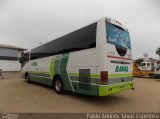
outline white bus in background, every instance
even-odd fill
[[[142,71],[155,71],[159,66],[157,61],[144,61],[140,63],[139,69]]]
[[[154,63],[155,62],[148,61],[144,61],[143,63],[142,61],[139,67],[140,70],[143,71],[154,71],[155,66],[156,67]]]
[[[51,86],[53,86],[57,93],[62,93],[65,91],[71,91],[76,93],[87,94],[85,95],[104,96],[109,95],[126,90],[133,89],[132,64],[132,52],[130,39],[129,34],[127,28],[117,21],[109,18],[103,18],[91,24],[73,32],[51,41],[47,43],[35,48],[28,52],[24,53],[21,59],[22,67],[22,74],[25,79],[29,82],[33,81]]]

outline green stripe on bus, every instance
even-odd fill
[[[50,74],[50,72],[40,71],[28,71],[28,73],[39,74]]]
[[[124,77],[132,77],[132,74],[130,73],[126,74],[109,74],[109,78],[113,78]],[[50,72],[40,71],[28,71],[29,73],[40,74],[50,74],[51,75],[51,73]],[[89,75],[93,78],[100,78],[100,75],[96,74],[91,74]],[[79,73],[68,73],[70,77],[71,76],[75,76],[79,77]],[[52,69],[53,71],[52,72],[53,74],[52,75],[54,75],[54,69]],[[64,70],[62,68],[61,66],[61,70]],[[63,66],[63,68],[64,68],[64,67]],[[50,70],[51,72],[51,69]],[[23,73],[24,73],[24,72],[23,71]]]
[[[54,66],[54,74],[60,74],[59,69],[60,62],[61,56],[56,56]]]
[[[94,78],[100,78],[100,75],[98,74],[91,74],[91,77]]]
[[[90,74],[91,78],[100,78],[100,75],[96,74]],[[79,73],[69,73],[69,76],[74,76],[79,77]]]
[[[126,73],[128,74],[109,74],[109,78],[124,77],[131,77],[133,75],[130,73]]]
[[[55,60],[56,59],[52,58],[50,64],[50,76],[52,80],[54,75],[54,70]]]
[[[66,89],[72,91],[73,91],[69,80],[68,74],[66,69],[68,61],[69,55],[69,53],[65,54],[62,54],[61,57],[60,65],[59,66],[60,70],[60,74],[63,80],[64,84],[64,89]]]

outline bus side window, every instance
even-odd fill
[[[147,63],[147,66],[150,66],[150,63]]]
[[[142,63],[141,66],[146,66],[146,64],[144,63]]]

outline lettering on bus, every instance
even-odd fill
[[[37,66],[37,62],[31,62],[31,66]]]
[[[128,66],[116,66],[115,72],[128,72]]]

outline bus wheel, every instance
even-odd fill
[[[64,93],[63,84],[62,80],[60,76],[56,76],[54,79],[54,86],[55,92],[59,94],[63,94]]]
[[[26,75],[26,79],[27,83],[31,83],[30,78],[28,72]]]

